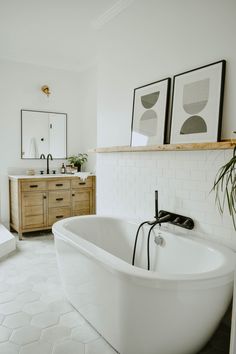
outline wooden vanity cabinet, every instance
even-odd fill
[[[10,224],[11,228],[17,231],[19,235],[19,239],[22,239],[22,234],[28,232],[50,229],[53,224],[57,221],[64,218],[77,215],[95,214],[95,176],[90,176],[84,181],[77,177],[64,177],[22,178],[15,177],[9,177],[10,209]]]

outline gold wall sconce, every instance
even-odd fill
[[[41,87],[41,91],[46,95],[47,95],[48,98],[51,93],[48,85],[44,85]]]

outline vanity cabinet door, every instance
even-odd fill
[[[73,216],[80,215],[88,215],[93,213],[93,193],[92,189],[85,189],[79,190],[81,189],[76,189],[72,190],[72,214]]]
[[[47,197],[47,193],[45,192],[38,191],[36,192],[22,192],[21,198],[23,199],[21,200],[22,206],[22,213],[21,211],[22,219],[22,228],[25,229],[31,229],[43,227],[46,227],[47,223],[46,217]]]

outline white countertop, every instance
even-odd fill
[[[76,177],[81,177],[81,176],[83,173],[83,171],[80,176],[79,172],[78,174],[46,174],[40,175],[42,174],[32,175],[10,175],[8,176],[9,178],[18,180],[19,179],[30,179],[53,178],[59,178]],[[88,176],[95,176],[95,174],[90,172]],[[85,171],[84,173],[85,174]],[[87,175],[87,172],[86,173]]]

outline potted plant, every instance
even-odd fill
[[[68,160],[73,166],[77,167],[77,171],[79,172],[81,171],[81,167],[88,159],[88,155],[85,153],[80,153],[77,155],[73,155],[69,157],[68,156]]]
[[[212,190],[213,189],[215,192],[215,200],[222,215],[226,204],[233,222],[234,228],[236,231],[236,145],[233,151],[233,155],[231,159],[224,165],[220,168],[216,176]]]

